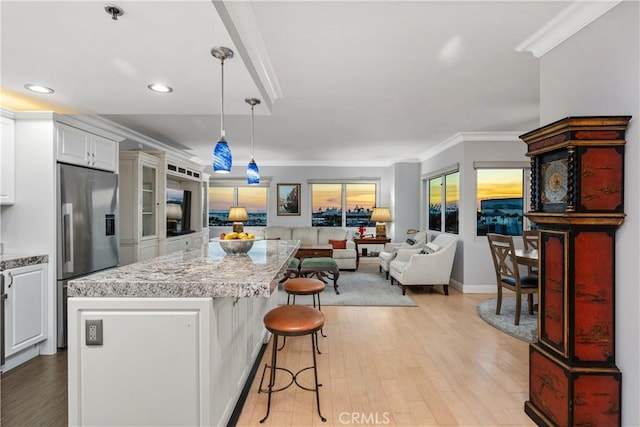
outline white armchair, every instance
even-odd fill
[[[379,272],[385,272],[386,276],[386,279],[389,279],[389,268],[391,261],[396,257],[398,249],[422,249],[428,240],[429,236],[425,230],[420,232],[416,233],[413,239],[416,242],[412,245],[406,242],[398,243],[386,243],[383,250],[378,256],[379,268]]]
[[[425,249],[432,247],[433,253],[417,253],[409,249],[399,249],[396,258],[390,262],[389,270],[390,272],[392,286],[396,282],[401,286],[403,295],[406,293],[406,286],[443,285],[444,294],[448,296],[448,287],[457,245],[457,239],[450,235],[440,234],[430,243],[426,245]]]

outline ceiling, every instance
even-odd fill
[[[220,134],[220,61],[209,54],[213,46],[229,46],[237,55],[225,62],[225,130],[236,164],[246,164],[251,156],[251,107],[243,101],[248,96],[265,100],[255,108],[255,158],[259,165],[322,165],[355,164],[387,165],[393,162],[417,160],[428,149],[459,132],[527,131],[538,126],[539,63],[530,53],[518,53],[514,48],[566,7],[569,2],[513,1],[372,1],[261,1],[240,3],[201,1],[113,1],[126,12],[115,21],[104,10],[105,2],[85,1],[1,1],[1,86],[4,94],[43,103],[61,112],[98,115],[174,147],[181,148],[209,165],[212,149]],[[56,89],[53,95],[36,95],[23,88],[25,83],[37,83]],[[160,81],[174,88],[170,95],[149,92],[146,85]]]

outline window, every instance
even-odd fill
[[[310,184],[312,203],[312,226],[356,227],[360,225],[375,226],[370,220],[373,209],[376,205],[377,185],[373,183],[314,183]]]
[[[267,226],[267,187],[248,187],[239,186],[235,187],[231,186],[227,187],[213,186],[209,188],[209,226],[229,226],[233,224],[227,221],[228,212],[230,207],[235,206],[242,206],[246,208],[249,219],[242,223],[246,226]]]
[[[523,214],[524,174],[525,168],[504,168],[498,169],[486,168],[477,168],[477,236],[483,236],[489,233],[495,233],[507,235],[522,235],[523,227]]]
[[[459,171],[453,171],[448,173],[444,173],[438,176],[428,179],[427,189],[428,193],[428,229],[436,231],[458,234],[459,230]]]

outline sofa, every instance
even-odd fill
[[[337,263],[340,270],[355,270],[357,265],[357,259],[356,246],[353,240],[351,230],[337,227],[304,227],[267,226],[265,227],[245,227],[245,232],[253,234],[258,238],[270,239],[293,240],[299,240],[301,244],[329,244],[332,240],[334,245],[333,254],[333,258]],[[337,248],[343,246],[345,248]]]
[[[446,234],[440,234],[421,249],[398,249],[396,257],[390,264],[391,285],[398,283],[402,288],[403,296],[407,286],[443,285],[444,294],[448,296],[448,287],[456,250],[458,239],[452,235]]]
[[[389,270],[390,264],[395,258],[399,249],[422,249],[429,239],[429,234],[425,231],[420,231],[415,234],[412,239],[407,239],[407,241],[400,243],[386,243],[383,250],[378,256],[379,268],[380,273],[385,272],[386,279],[389,279]]]

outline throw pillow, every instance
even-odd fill
[[[346,244],[347,240],[346,239],[342,240],[333,240],[329,239],[328,242],[330,244],[333,246],[333,249],[346,249]]]
[[[440,246],[431,242],[427,242],[425,246],[422,251],[423,254],[430,254],[436,252],[440,249]]]
[[[414,245],[416,242],[417,241],[411,238],[407,238],[405,242],[410,245]]]
[[[422,250],[422,248],[414,249],[403,249],[401,248],[397,253],[396,259],[397,261],[408,262],[412,255],[415,254],[419,254]]]

